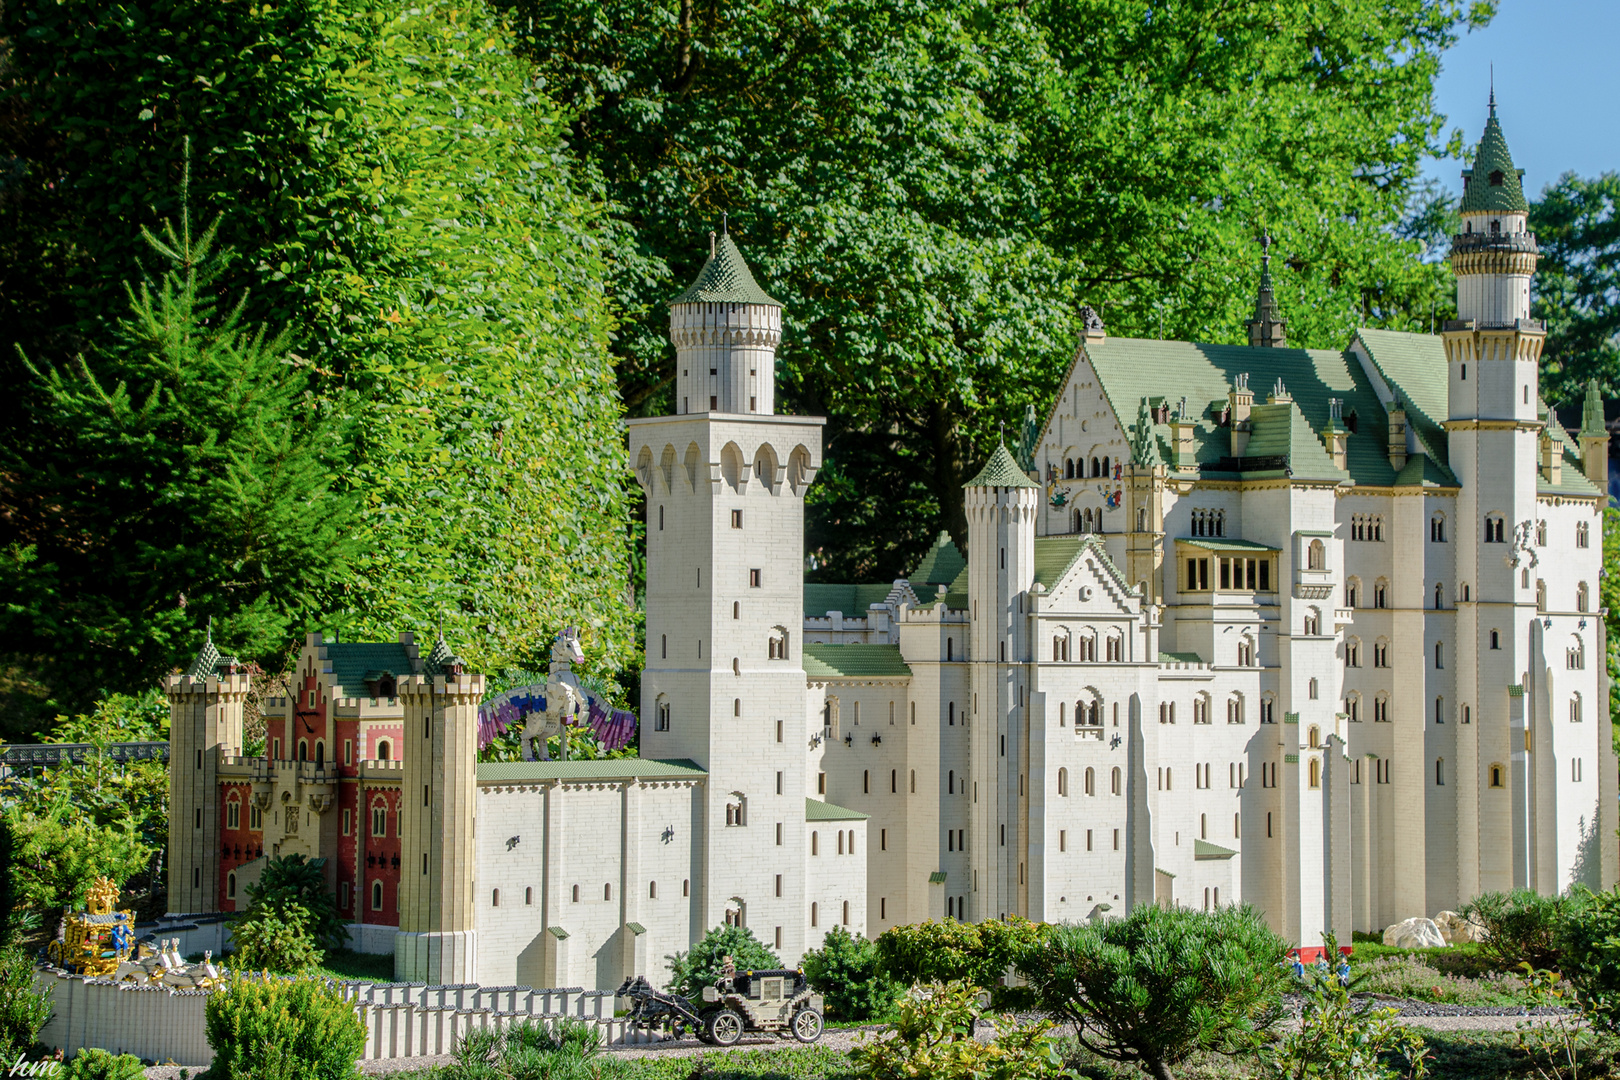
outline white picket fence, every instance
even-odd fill
[[[613,1017],[614,995],[607,991],[588,991],[578,988],[483,987],[475,985],[430,986],[419,984],[334,983],[340,994],[352,1003],[366,1025],[367,1038],[362,1061],[451,1054],[466,1031],[481,1029],[501,1030],[525,1020],[558,1021],[567,1017],[592,1023],[601,1029],[605,1046],[622,1046],[659,1041],[659,1033],[633,1029],[625,1019]],[[106,979],[91,979],[43,967],[36,974],[36,986],[52,990],[54,1014],[39,1036],[44,1045],[73,1054],[83,1048],[98,1047],[161,1062],[172,1061],[186,1065],[208,1065],[214,1057],[205,1034],[205,991],[116,984]]]

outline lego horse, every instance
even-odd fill
[[[522,737],[524,761],[535,760],[532,739],[541,738],[541,757],[546,759],[545,740],[554,734],[561,735],[561,758],[567,760],[566,737],[563,733],[563,725],[576,722],[574,718],[587,710],[587,698],[572,670],[572,664],[583,662],[584,655],[576,630],[570,627],[563,630],[554,638],[548,680],[545,687],[546,708],[528,713]]]

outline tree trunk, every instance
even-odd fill
[[[1149,1070],[1156,1080],[1174,1080],[1174,1076],[1167,1063],[1161,1060],[1155,1059],[1147,1063]]]

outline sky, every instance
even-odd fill
[[[1499,118],[1516,164],[1525,170],[1525,193],[1533,196],[1568,170],[1584,176],[1620,170],[1620,65],[1614,60],[1620,38],[1620,0],[1500,0],[1497,15],[1486,28],[1468,34],[1442,56],[1443,68],[1436,87],[1437,108],[1447,119],[1445,131],[1461,127],[1470,146],[1478,142],[1485,123],[1493,62]],[[1441,180],[1454,194],[1461,195],[1460,162],[1431,160],[1424,172]]]

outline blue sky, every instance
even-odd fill
[[[1486,117],[1491,65],[1494,61],[1498,112],[1516,164],[1525,170],[1526,194],[1537,193],[1567,170],[1588,177],[1604,171],[1620,171],[1620,67],[1615,55],[1620,43],[1620,0],[1500,0],[1497,15],[1486,28],[1466,35],[1442,57],[1443,69],[1436,86],[1437,109],[1447,117],[1446,130],[1461,127],[1470,146],[1479,139]],[[1424,170],[1460,195],[1460,162],[1434,161]]]

